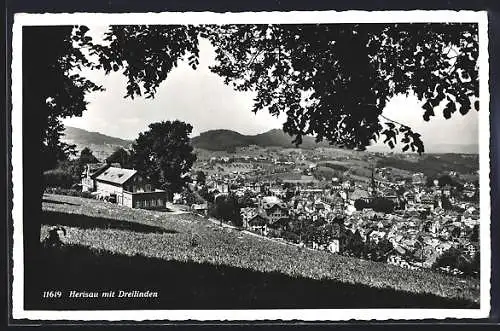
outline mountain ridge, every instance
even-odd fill
[[[103,134],[99,132],[91,131],[87,131],[87,130],[69,126],[66,126],[65,128],[63,140],[79,145],[89,144],[90,145],[115,145],[125,147],[131,144],[132,141]]]
[[[251,145],[255,145],[263,147],[285,147],[283,148],[297,147],[292,142],[294,138],[290,136],[280,129],[273,129],[259,134],[251,135],[244,135],[235,131],[226,129],[217,129],[215,130],[209,130],[201,133],[197,136],[192,138],[191,141],[194,147],[215,151],[229,150],[240,147],[246,147]],[[317,147],[322,147],[331,146],[325,142],[316,143],[314,137],[307,136],[303,137],[303,141],[299,148],[310,149]]]
[[[218,151],[231,150],[240,147],[255,145],[263,147],[275,147],[292,148],[296,146],[292,143],[293,138],[280,129],[272,129],[262,133],[251,135],[245,135],[233,130],[225,129],[216,129],[202,132],[201,134],[190,139],[194,147],[214,151]],[[83,129],[67,126],[61,140],[68,143],[77,145],[77,151],[87,147],[97,151],[103,157],[108,153],[112,153],[114,149],[118,147],[129,148],[134,141],[111,136],[98,132],[88,131]],[[440,154],[444,153],[469,154],[478,154],[478,144],[426,144],[426,154]],[[298,147],[306,149],[311,149],[317,147],[334,147],[326,142],[316,143],[313,137],[307,136],[303,138],[303,143]],[[399,153],[400,149],[396,147],[393,151],[382,146],[372,146],[368,148],[368,152],[392,152]]]
[[[129,148],[133,141],[114,137],[97,132],[93,132],[82,129],[69,126],[65,126],[64,135],[61,137],[61,141],[70,144],[76,145],[77,156],[86,146],[92,150],[94,156],[101,161],[105,160],[110,155],[118,148]]]

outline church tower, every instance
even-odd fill
[[[372,164],[371,179],[371,193],[372,197],[375,197],[376,195],[376,185],[374,175],[374,167]]]

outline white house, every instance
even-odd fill
[[[111,197],[115,198],[117,204],[127,206],[133,208],[160,209],[165,207],[167,199],[167,192],[162,190],[157,190],[153,189],[151,183],[145,178],[139,175],[136,170],[113,167],[109,167],[95,178],[95,190],[100,196]]]

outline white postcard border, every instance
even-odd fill
[[[22,26],[38,25],[59,25],[166,24],[260,24],[340,23],[451,22],[462,22],[479,23],[479,59],[480,99],[483,110],[489,115],[489,98],[488,27],[487,12],[465,11],[346,11],[342,12],[328,11],[309,11],[307,12],[274,12],[214,13],[210,12],[105,14],[101,13],[45,14],[15,14],[13,27],[12,60],[12,126],[13,236],[12,319],[86,321],[146,321],[151,320],[184,321],[188,320],[207,321],[292,320],[315,321],[378,320],[438,319],[453,318],[488,318],[490,311],[490,275],[491,271],[490,228],[490,185],[489,174],[490,170],[489,143],[490,129],[489,116],[485,115],[479,117],[480,137],[479,155],[480,171],[480,242],[481,248],[480,309],[284,309],[262,310],[153,310],[73,311],[42,311],[24,310],[23,219],[22,92]]]

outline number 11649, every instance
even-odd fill
[[[60,291],[55,291],[49,290],[51,291],[43,291],[42,295],[44,299],[45,298],[61,298],[62,296],[62,292]]]

